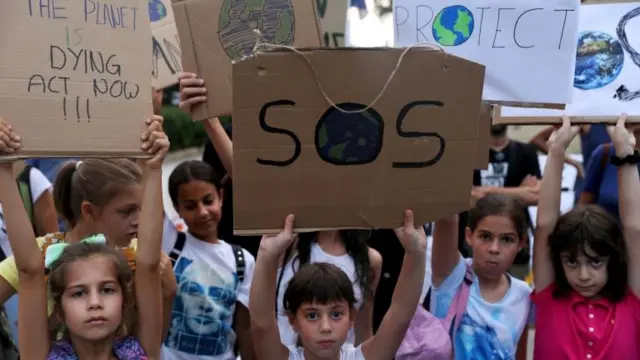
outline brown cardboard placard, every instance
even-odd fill
[[[473,169],[476,162],[478,123],[484,78],[484,66],[439,51],[418,47],[409,49],[398,65],[403,49],[298,49],[301,53],[285,50],[262,53],[233,64],[234,202],[234,232],[240,234],[280,232],[286,214],[295,213],[297,231],[354,228],[394,228],[402,225],[404,209],[410,208],[414,211],[416,224],[426,223],[468,208]],[[323,95],[317,80],[330,99],[347,110],[364,110],[384,88],[380,99],[363,113],[345,114],[333,107]],[[386,88],[385,84],[397,66],[396,72]],[[465,91],[461,92],[456,84],[465,83]]]
[[[494,105],[483,101],[481,107],[478,124],[478,134],[476,158],[475,169],[480,170],[486,169],[489,163],[490,128],[492,120]]]
[[[344,47],[347,21],[347,16],[349,5],[349,0],[315,0],[320,20],[321,27],[323,31],[323,45],[326,47]]]
[[[151,23],[153,41],[152,52],[152,84],[153,88],[159,90],[174,85],[178,82],[178,74],[182,72],[181,49],[173,12],[170,0],[149,0],[149,12]]]
[[[36,157],[100,157],[134,157],[143,156],[140,146],[140,135],[145,127],[144,120],[152,113],[150,77],[151,69],[149,60],[140,54],[151,54],[151,33],[146,0],[111,0],[108,5],[92,0],[77,3],[67,2],[43,2],[39,4],[32,1],[3,0],[0,15],[2,62],[0,69],[0,116],[9,121],[22,138],[20,151],[9,157],[13,158]]]
[[[175,18],[182,50],[182,59],[184,71],[197,73],[205,82],[208,92],[207,103],[193,107],[192,116],[195,121],[231,114],[232,106],[232,61],[250,55],[257,41],[280,45],[302,47],[314,47],[321,46],[321,37],[316,5],[316,0],[265,0],[249,2],[238,0],[172,0]],[[254,33],[255,28],[259,30],[260,34]]]

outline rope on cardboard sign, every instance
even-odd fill
[[[404,57],[409,51],[415,47],[426,47],[440,51],[447,54],[443,48],[435,44],[425,42],[413,44],[405,49],[401,54],[396,64],[384,86],[375,98],[365,108],[358,110],[345,110],[340,107],[329,97],[321,83],[317,72],[310,59],[305,54],[294,47],[285,45],[274,44],[261,41],[263,36],[257,28],[253,30],[257,34],[256,43],[251,54],[257,58],[261,48],[266,48],[267,50],[276,49],[286,49],[294,52],[300,55],[304,58],[311,69],[318,87],[326,101],[334,108],[343,113],[348,114],[355,114],[364,112],[373,107],[386,91],[399,69]]]

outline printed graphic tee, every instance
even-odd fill
[[[456,360],[511,360],[515,358],[519,339],[527,323],[530,309],[530,287],[524,282],[508,275],[510,280],[510,286],[505,295],[501,300],[495,303],[488,303],[482,298],[478,284],[478,277],[474,274],[466,310],[454,339]],[[466,271],[466,262],[471,263],[471,259],[466,260],[461,257],[459,262],[452,272],[441,285],[432,291],[432,313],[439,318],[445,318],[455,295],[462,284]]]
[[[248,308],[250,286],[255,265],[255,258],[244,249],[245,267],[244,280],[240,282],[237,273],[235,257],[231,245],[221,240],[216,244],[204,242],[186,232],[186,241],[180,257],[174,267],[177,284],[177,295],[174,302],[169,331],[163,345],[162,360],[235,360],[234,347],[236,336],[232,326],[237,301]],[[163,241],[163,251],[170,253],[176,242],[178,232],[171,220],[165,219]]]

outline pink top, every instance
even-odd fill
[[[532,294],[532,299],[536,306],[536,328],[534,360],[607,360],[640,359],[640,299],[629,290],[623,300],[614,304],[605,299],[593,300],[587,299],[574,292],[569,297],[557,299],[551,296],[556,284],[552,284],[541,292]]]

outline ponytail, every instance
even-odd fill
[[[60,169],[56,177],[53,189],[53,193],[55,208],[59,215],[67,222],[69,226],[74,227],[77,222],[77,214],[74,213],[71,201],[71,195],[73,187],[73,175],[75,174],[78,162],[72,161],[64,164]]]
[[[85,201],[99,207],[103,207],[125,189],[133,185],[140,185],[142,181],[142,173],[140,168],[133,162],[127,159],[86,159],[81,162],[72,161],[63,165],[58,174],[54,186],[54,200],[56,211],[68,224],[72,228],[76,226],[81,216],[81,205]]]

